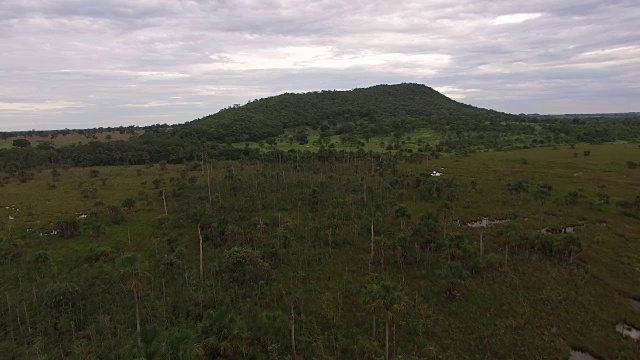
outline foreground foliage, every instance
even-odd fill
[[[640,322],[625,298],[637,296],[638,244],[629,240],[640,231],[638,221],[622,214],[633,210],[639,186],[627,181],[623,159],[611,173],[598,170],[606,160],[597,155],[617,147],[599,148],[582,164],[569,155],[574,149],[558,150],[554,162],[564,158],[572,168],[542,166],[553,150],[487,154],[410,163],[396,157],[354,152],[330,159],[324,154],[267,153],[254,161],[205,161],[176,166],[118,168],[122,175],[102,185],[94,170],[77,169],[83,180],[63,169],[57,176],[58,188],[51,190],[44,186],[52,174],[42,172],[34,180],[43,193],[68,197],[66,187],[76,188],[75,201],[91,206],[81,220],[72,211],[51,218],[51,228],[43,221],[39,230],[4,226],[0,252],[1,289],[5,296],[0,323],[0,348],[12,358],[145,358],[149,359],[242,358],[463,358],[478,354],[488,358],[563,358],[573,346],[609,358],[634,358],[638,345],[617,335],[610,324],[623,319],[633,324]],[[477,229],[465,225],[484,216],[505,221]],[[78,180],[97,189],[96,198],[85,198],[76,185]],[[2,189],[10,191],[29,185],[14,181]],[[531,171],[530,163],[537,163],[548,172]],[[110,185],[126,176],[129,186]],[[430,176],[433,168],[446,172],[443,177]],[[109,177],[112,170],[101,167],[99,175]],[[55,230],[57,234],[40,237],[36,233]],[[565,199],[572,190],[580,194],[571,201]],[[569,225],[576,227],[574,233],[560,233]],[[575,169],[593,174],[584,179]],[[606,193],[612,203],[601,201]]]

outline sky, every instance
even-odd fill
[[[423,83],[463,103],[513,113],[587,113],[640,111],[640,0],[539,0],[517,1],[491,0],[322,0],[312,1],[290,0],[0,0],[0,131],[75,128],[182,123],[211,114],[229,106],[286,92],[350,89],[405,82]]]

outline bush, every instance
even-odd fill
[[[121,206],[128,212],[132,211],[135,208],[136,202],[133,198],[128,197],[123,201]]]
[[[224,253],[220,264],[222,273],[226,274],[231,281],[237,285],[257,285],[258,283],[267,279],[270,272],[269,264],[261,258],[257,252],[251,249],[243,247],[234,247]]]
[[[158,164],[161,171],[166,171],[167,169],[167,165],[168,165],[167,161],[163,160],[158,163],[160,164]]]
[[[26,183],[34,179],[35,176],[34,173],[25,171],[26,170],[22,170],[17,173],[17,179],[22,183]]]
[[[25,139],[16,139],[12,141],[12,146],[17,147],[23,148],[31,146],[31,142],[29,140]]]
[[[54,226],[54,230],[56,231],[59,236],[66,239],[74,237],[79,234],[80,228],[80,222],[75,217],[73,218],[65,219],[57,221]]]
[[[125,212],[120,206],[116,205],[111,205],[106,207],[105,212],[109,222],[114,225],[124,224],[127,220]]]
[[[50,260],[50,254],[46,251],[43,250],[36,252],[33,257],[33,262],[37,264],[45,264],[49,262]]]
[[[52,309],[57,311],[64,310],[70,310],[76,308],[81,303],[82,299],[81,293],[79,287],[72,283],[63,283],[54,285],[45,291],[46,305]]]
[[[85,185],[81,187],[80,192],[83,198],[96,198],[97,196],[97,192],[98,192],[97,188],[87,185]]]
[[[112,256],[112,252],[110,249],[103,247],[92,247],[89,251],[85,256],[84,260],[86,264],[94,264],[108,259]]]

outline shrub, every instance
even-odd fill
[[[54,230],[58,233],[59,236],[66,239],[74,237],[79,234],[80,228],[80,224],[78,220],[74,216],[74,218],[65,219],[57,221],[54,226]]]
[[[96,198],[97,196],[97,192],[98,192],[97,188],[87,185],[85,185],[81,187],[80,191],[81,195],[85,198]]]
[[[106,207],[105,212],[109,222],[114,225],[117,225],[125,223],[127,219],[124,211],[120,206],[116,205],[111,205]]]
[[[167,161],[163,160],[161,161],[160,161],[158,165],[159,165],[161,171],[166,171],[167,169]]]
[[[17,174],[17,179],[22,183],[26,183],[34,179],[34,173],[25,171],[26,170],[20,170]]]
[[[128,197],[123,201],[121,206],[128,212],[129,212],[135,208],[136,202],[133,198]]]
[[[220,264],[222,273],[226,274],[231,281],[237,285],[241,285],[245,286],[249,285],[256,284],[267,279],[270,271],[269,264],[261,258],[257,252],[251,249],[243,247],[234,247],[224,253]]]
[[[50,260],[50,254],[46,251],[43,250],[36,252],[33,257],[33,262],[37,264],[44,264],[49,262]]]

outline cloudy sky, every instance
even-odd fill
[[[416,82],[426,84],[461,102],[514,113],[567,113],[640,111],[640,1],[636,0],[419,0],[221,0],[199,1],[177,0],[0,0],[0,130],[74,128],[184,122],[198,118],[230,105],[285,92],[299,92],[326,89],[349,89],[384,83]]]

